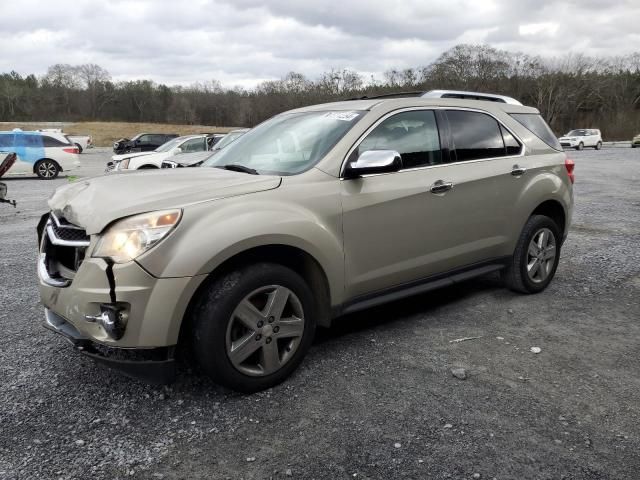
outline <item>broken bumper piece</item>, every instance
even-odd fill
[[[158,384],[165,384],[172,383],[175,378],[175,360],[174,355],[175,347],[165,347],[140,349],[111,347],[99,344],[84,336],[69,322],[49,309],[45,307],[45,327],[63,336],[72,343],[78,351],[98,362],[131,377],[143,380],[149,383]]]

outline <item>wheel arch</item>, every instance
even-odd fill
[[[559,201],[552,199],[541,202],[534,210],[533,210],[529,216],[530,217],[534,215],[544,215],[552,219],[558,226],[564,239],[566,231],[567,226],[567,214],[563,206]]]
[[[144,164],[139,167],[135,168],[138,170],[143,169],[157,169],[159,168],[155,165],[151,164]]]
[[[252,263],[276,263],[291,269],[300,275],[307,283],[312,291],[317,302],[318,314],[317,322],[319,326],[329,327],[331,322],[331,295],[330,286],[327,275],[320,263],[315,257],[303,249],[295,246],[283,244],[267,244],[246,249],[231,256],[218,265],[200,284],[191,297],[184,312],[179,331],[179,344],[184,345],[191,328],[191,318],[193,309],[199,297],[205,289],[209,287],[213,280],[232,271]]]

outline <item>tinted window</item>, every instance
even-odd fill
[[[150,142],[152,137],[151,135],[141,135],[137,140],[138,143],[145,143],[145,144]]]
[[[68,144],[69,143],[64,143],[61,141],[55,138],[44,135],[42,137],[42,142],[44,147],[56,147],[67,146]]]
[[[505,151],[507,156],[520,154],[522,146],[514,136],[507,130],[502,126],[500,128],[502,133],[505,146]]]
[[[544,120],[539,114],[511,114],[511,116],[551,147],[557,150],[563,150],[558,140],[555,135]]]
[[[404,169],[438,164],[442,163],[442,156],[438,131],[434,111],[411,111],[397,114],[383,121],[359,144],[356,155],[361,155],[364,151],[375,150],[394,150],[401,154]]]
[[[504,156],[505,148],[498,122],[493,118],[483,113],[467,111],[452,111],[447,111],[452,139],[457,161],[463,161]]]

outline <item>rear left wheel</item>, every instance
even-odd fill
[[[311,345],[316,325],[313,294],[303,279],[295,272],[279,264],[261,263],[240,268],[213,281],[202,293],[196,302],[191,319],[193,351],[197,361],[206,373],[216,382],[229,388],[247,393],[255,392],[275,386],[285,379],[298,367]]]
[[[506,286],[510,289],[522,293],[537,293],[545,289],[554,277],[559,262],[561,233],[555,222],[549,217],[542,215],[533,215],[526,223],[519,238],[516,248],[507,268],[503,271],[502,276]]]
[[[596,150],[600,150],[602,147],[602,142],[599,141],[599,143],[598,141],[595,147]]]
[[[50,159],[45,159],[37,162],[35,166],[35,172],[39,178],[49,180],[55,179],[58,175],[61,169],[58,164],[54,161]]]

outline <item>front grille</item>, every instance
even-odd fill
[[[84,259],[86,250],[90,243],[90,239],[85,230],[51,213],[46,223],[41,244],[41,259],[43,270],[44,280],[50,280],[55,284],[59,285],[63,283],[70,284]]]

